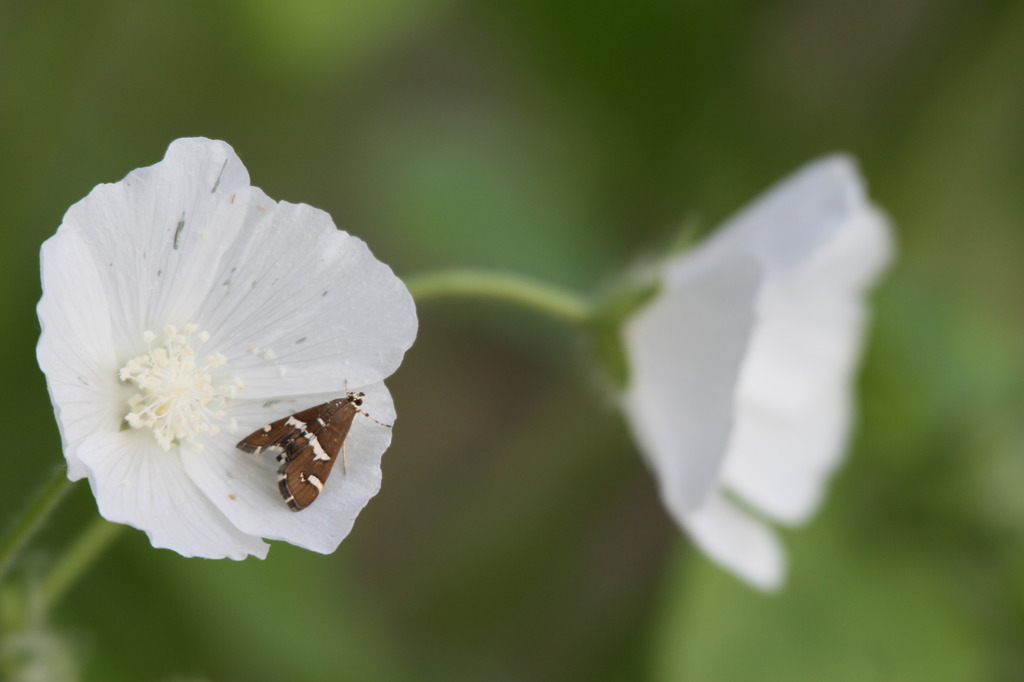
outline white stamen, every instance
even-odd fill
[[[128,400],[129,410],[124,419],[131,428],[151,428],[157,443],[166,451],[174,444],[187,443],[197,450],[203,446],[195,440],[200,433],[215,435],[222,429],[215,422],[226,421],[223,407],[235,396],[242,383],[237,377],[226,377],[224,384],[214,385],[211,370],[223,367],[227,360],[221,353],[212,353],[197,363],[194,350],[191,346],[191,337],[199,328],[191,323],[184,326],[181,334],[175,326],[169,325],[164,328],[166,338],[162,346],[152,347],[157,335],[150,331],[144,332],[143,339],[150,351],[130,359],[118,372],[122,381],[135,383],[140,390]],[[226,423],[226,430],[232,432],[238,427],[233,419]],[[205,331],[197,335],[202,343],[210,337]]]

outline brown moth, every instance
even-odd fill
[[[361,413],[369,417],[360,407],[365,396],[361,393],[348,392],[346,396],[301,411],[271,423],[255,431],[240,441],[236,447],[242,451],[258,455],[265,450],[278,450],[277,460],[281,463],[278,473],[279,490],[287,505],[294,511],[299,511],[309,506],[321,493],[340,451],[345,469],[343,446],[356,414]]]

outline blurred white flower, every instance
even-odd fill
[[[865,320],[864,294],[891,256],[888,222],[868,201],[853,160],[835,155],[808,165],[767,192],[692,251],[670,261],[664,271],[659,294],[625,325],[624,342],[630,375],[623,406],[640,447],[658,479],[661,495],[673,518],[711,558],[757,588],[773,589],[782,583],[786,557],[768,521],[797,525],[817,509],[829,477],[842,458],[851,422],[853,377]]]
[[[393,372],[414,340],[417,324],[413,301],[403,283],[357,239],[336,228],[326,213],[305,205],[274,201],[250,184],[245,168],[227,143],[198,138],[174,141],[160,163],[133,171],[119,183],[100,185],[68,210],[57,233],[42,245],[43,296],[37,309],[43,331],[36,352],[53,401],[71,480],[87,477],[103,517],[145,530],[154,546],[206,558],[265,556],[269,547],[261,538],[283,540],[324,554],[334,550],[349,531],[357,514],[380,487],[380,457],[391,441],[390,429],[357,417],[346,442],[347,472],[337,471],[314,505],[300,513],[291,512],[279,495],[275,458],[245,454],[234,447],[239,438],[275,419],[355,390],[366,392],[365,410],[387,424],[394,419],[393,403],[382,381]]]

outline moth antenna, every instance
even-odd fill
[[[360,408],[356,408],[356,411],[371,420],[377,424],[388,428],[392,428],[394,426],[391,424],[387,424],[380,421],[372,416],[364,410]]]

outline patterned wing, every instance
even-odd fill
[[[284,500],[293,511],[300,511],[313,502],[323,489],[350,429],[357,409],[353,401],[346,398],[333,401],[292,416],[298,423],[292,426],[298,433],[285,453],[284,462],[278,472],[279,489]],[[317,410],[316,414],[307,414]]]
[[[293,417],[285,417],[256,430],[237,443],[236,447],[245,452],[259,455],[263,450],[268,449],[283,451],[287,449],[295,437],[295,430],[287,423]]]
[[[236,445],[240,450],[258,455],[265,450],[278,450],[277,460],[282,463],[278,471],[279,489],[284,500],[293,511],[299,511],[313,502],[321,492],[347,436],[363,398],[362,393],[348,393],[345,397],[317,405],[271,423],[255,431]]]

